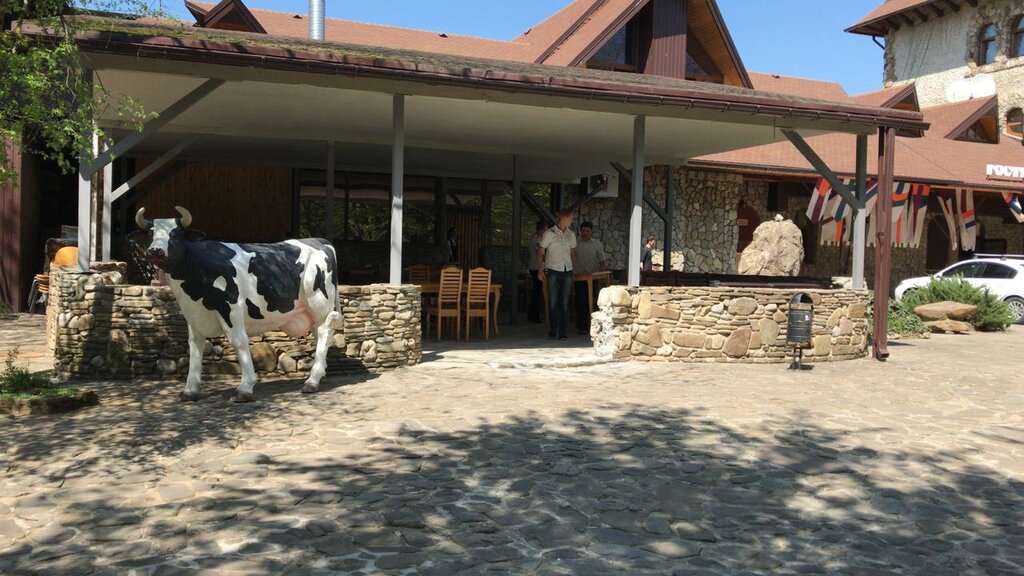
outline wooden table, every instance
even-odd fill
[[[592,315],[594,311],[594,283],[605,286],[610,285],[611,281],[611,271],[600,271],[592,273],[574,275],[573,282],[587,282],[587,287],[588,309]],[[546,283],[547,275],[545,274],[542,284],[542,290],[544,303],[545,321],[550,327],[548,293]],[[577,298],[582,296],[577,294]]]
[[[497,322],[497,313],[501,295],[502,285],[497,283],[491,282],[489,289],[489,296],[493,297],[494,301],[491,311],[492,319],[492,323],[495,335],[500,335]],[[418,285],[421,287],[421,294],[425,296],[435,296],[439,294],[440,288],[440,282],[429,282]],[[468,282],[462,282],[462,293],[465,294],[468,290]]]

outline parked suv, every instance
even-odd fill
[[[900,298],[909,291],[926,285],[934,278],[959,276],[974,286],[987,289],[1007,303],[1010,308],[1016,323],[1024,323],[1024,256],[996,255],[981,254],[972,259],[959,262],[931,276],[912,278],[901,281],[895,291],[896,298]]]

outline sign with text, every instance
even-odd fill
[[[997,180],[1020,181],[1024,181],[1024,167],[992,164],[987,165],[986,174],[988,179]]]

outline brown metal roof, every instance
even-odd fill
[[[759,72],[750,72],[749,75],[753,89],[760,91],[842,102],[849,100],[849,96],[837,82],[807,79]]]
[[[888,31],[908,25],[914,25],[958,11],[965,5],[978,6],[978,0],[888,0],[845,31],[847,32],[875,36],[884,36]]]
[[[987,180],[986,171],[987,164],[1024,165],[1024,149],[1019,142],[1003,137],[997,145],[953,140],[948,135],[954,128],[991,109],[992,98],[924,108],[924,119],[933,125],[922,138],[898,137],[895,174],[897,180],[955,187],[964,187],[984,191],[1021,191],[1021,184]],[[817,177],[816,171],[788,141],[694,158],[689,165],[716,168],[729,168],[746,172],[788,173],[802,176]],[[806,139],[812,148],[838,174],[851,177],[855,174],[856,136],[845,134],[829,134]],[[869,138],[868,173],[877,175],[877,138]]]
[[[927,129],[919,113],[877,108],[760,92],[739,87],[681,80],[665,77],[546,65],[328,42],[315,42],[249,33],[130,22],[107,18],[87,18],[91,30],[80,34],[79,41],[86,52],[122,54],[140,58],[157,58],[326,74],[345,74],[423,82],[432,84],[508,89],[517,92],[564,96],[634,105],[639,104],[740,113],[773,117],[846,122],[911,130]]]

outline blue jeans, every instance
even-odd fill
[[[573,278],[573,271],[561,271],[545,270],[547,284],[550,326],[549,331],[549,336],[567,337],[567,332],[569,317],[569,303]]]

